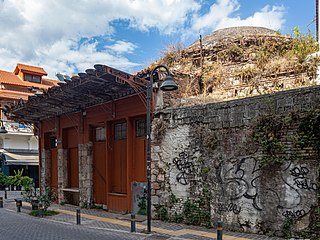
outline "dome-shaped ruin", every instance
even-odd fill
[[[196,103],[197,99],[208,101],[222,101],[228,99],[239,98],[269,93],[314,84],[317,65],[316,60],[312,63],[305,61],[306,57],[317,50],[317,46],[313,38],[302,34],[297,37],[292,37],[287,35],[283,35],[273,30],[261,27],[233,27],[229,28],[221,29],[202,37],[202,45],[199,39],[188,47],[177,51],[168,51],[158,63],[167,64],[174,73],[179,85],[179,92],[180,96],[173,96],[173,98],[179,97],[189,104],[189,101]],[[170,94],[169,98],[173,99]]]
[[[273,30],[267,28],[261,27],[256,27],[244,26],[242,27],[231,27],[217,30],[212,33],[207,35],[202,38],[202,42],[204,45],[209,44],[211,44],[218,41],[218,42],[222,41],[226,39],[236,39],[248,36],[279,36],[281,35],[277,32]],[[197,40],[197,41],[190,45],[190,47],[193,47],[199,44],[199,40]]]

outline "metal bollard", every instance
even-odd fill
[[[131,214],[131,232],[136,232],[136,221],[135,214]]]
[[[80,209],[76,209],[76,224],[79,225],[81,224],[81,218],[80,213]]]
[[[3,208],[3,197],[0,197],[0,208]]]
[[[217,240],[222,240],[223,232],[223,222],[222,221],[218,221],[217,224]]]
[[[22,200],[15,200],[16,202],[17,212],[21,212]]]
[[[38,217],[43,217],[44,215],[44,208],[41,202],[40,204],[39,202],[38,207]]]
[[[5,188],[5,191],[4,196],[6,200],[7,198],[7,188]]]

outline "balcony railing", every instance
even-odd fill
[[[3,120],[4,121],[2,121],[5,128],[10,134],[10,132],[19,133],[33,133],[34,128],[33,125],[29,124],[29,125],[17,123],[15,122]]]

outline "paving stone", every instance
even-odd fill
[[[130,234],[130,214],[119,214],[110,212],[100,209],[80,209],[81,215],[81,225],[76,225],[76,217],[75,215],[76,211],[79,207],[71,205],[64,205],[52,204],[50,209],[56,210],[60,209],[69,213],[70,214],[60,213],[57,215],[41,218],[32,217],[28,215],[31,211],[31,205],[24,202],[20,213],[16,213],[16,208],[14,198],[21,196],[19,192],[10,192],[8,199],[4,200],[4,208],[19,216],[19,215],[42,221],[47,221],[64,223],[76,227],[100,231],[101,229],[126,232]],[[152,229],[153,233],[149,235],[141,235],[144,237],[142,238],[140,236],[135,239],[151,239],[159,240],[166,239],[173,239],[177,240],[182,239],[191,239],[198,240],[215,239],[215,229],[210,229],[202,227],[175,223],[170,223],[157,220],[152,220]],[[252,239],[256,240],[261,239],[279,240],[282,238],[277,238],[260,235],[235,232],[224,231],[224,236],[228,236],[233,239],[233,237],[238,237],[242,239]],[[137,232],[139,233],[145,232],[146,228],[146,224],[145,215],[140,217],[141,222],[137,222]],[[0,192],[0,196],[2,196],[4,191]],[[87,215],[91,217],[89,218],[83,217]],[[127,238],[131,240],[136,238]],[[46,240],[50,238],[42,238]],[[155,232],[156,230],[160,232]]]

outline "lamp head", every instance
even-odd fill
[[[160,88],[163,91],[173,91],[178,89],[178,86],[174,80],[174,79],[171,75],[167,75],[165,78],[165,79],[161,85]]]

